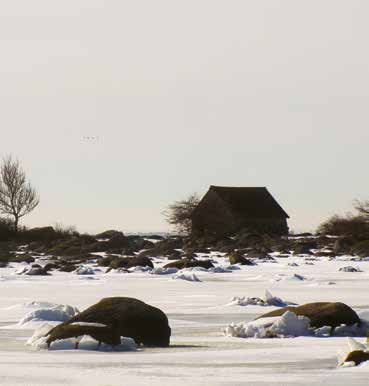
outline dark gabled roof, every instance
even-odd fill
[[[281,207],[265,187],[232,187],[210,186],[210,189],[218,195],[232,211],[236,215],[251,217],[259,217],[263,218],[278,217],[289,218],[288,214]]]

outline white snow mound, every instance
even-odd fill
[[[69,305],[53,305],[52,307],[40,308],[33,310],[26,314],[24,318],[19,321],[18,326],[25,328],[30,327],[35,327],[31,325],[37,322],[43,322],[47,321],[60,322],[64,322],[68,320],[79,312],[78,309]]]
[[[80,275],[94,275],[95,273],[94,269],[93,269],[89,267],[83,266],[79,266],[74,272],[75,274]]]
[[[296,316],[293,312],[287,311],[280,317],[276,318],[264,318],[253,321],[247,323],[231,324],[225,328],[224,333],[226,336],[248,338],[268,338],[277,337],[282,338],[287,337],[306,336],[311,335],[311,331],[309,328],[310,319],[304,316]]]
[[[173,276],[172,279],[177,280],[182,280],[194,282],[201,282],[201,281],[194,273],[182,272],[183,273],[178,273]]]
[[[248,306],[246,305],[268,306],[284,307],[288,305],[292,305],[296,304],[282,299],[278,297],[274,296],[267,290],[266,290],[264,298],[254,297],[233,297],[228,305]]]

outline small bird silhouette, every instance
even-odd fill
[[[100,138],[97,136],[83,136],[82,139],[84,141],[96,141]]]

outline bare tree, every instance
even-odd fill
[[[369,200],[361,201],[359,200],[355,200],[354,203],[354,208],[358,211],[359,215],[364,217],[365,219],[369,220]]]
[[[185,199],[177,201],[170,205],[168,207],[164,214],[168,223],[175,226],[176,230],[180,233],[189,234],[191,233],[191,228],[192,224],[191,217],[193,211],[197,206],[200,201],[200,199],[197,193],[195,193],[190,195]]]
[[[0,168],[0,212],[8,216],[13,217],[13,223],[15,232],[18,232],[18,227],[19,219],[32,211],[39,204],[39,198],[36,191],[27,180],[25,173],[17,159],[13,159],[11,155],[9,155],[4,158]]]

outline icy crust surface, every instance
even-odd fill
[[[20,328],[31,329],[37,328],[40,324],[46,321],[60,322],[64,322],[68,320],[79,312],[78,308],[69,305],[57,304],[46,302],[31,302],[22,306],[26,309],[29,308],[33,309],[26,314],[18,323],[16,326]]]

